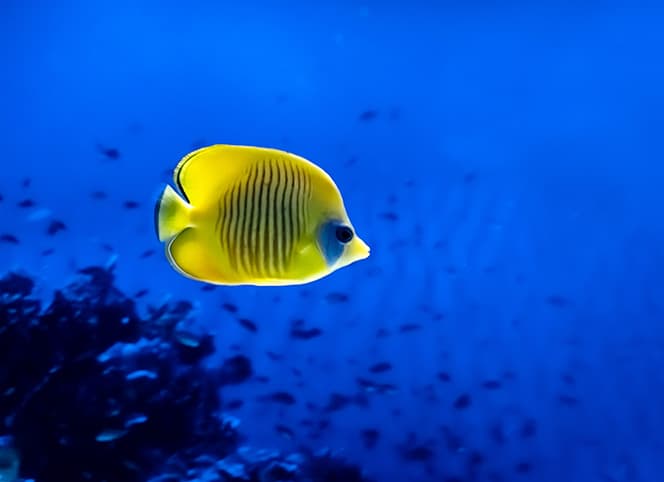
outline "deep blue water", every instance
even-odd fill
[[[257,374],[270,378],[224,389],[224,398],[246,400],[235,413],[251,445],[280,448],[302,445],[340,450],[378,480],[439,480],[452,475],[482,482],[499,473],[504,480],[641,482],[664,480],[664,220],[664,61],[663,7],[605,2],[576,3],[480,2],[271,2],[4,2],[0,7],[1,78],[0,139],[3,173],[0,177],[0,231],[19,240],[0,244],[0,272],[19,269],[35,275],[42,297],[68,282],[78,268],[117,256],[118,286],[129,295],[147,288],[139,309],[168,297],[196,302],[195,323],[215,331],[219,357],[238,352],[250,356]],[[179,158],[196,147],[215,143],[267,146],[293,151],[321,165],[336,180],[358,233],[372,247],[371,257],[310,285],[278,288],[222,287],[210,292],[173,271],[163,256],[152,225],[153,200]],[[367,393],[369,407],[351,405],[322,417],[330,426],[319,431],[301,424],[310,417],[307,402],[325,407],[332,393],[354,396],[362,391],[357,378],[395,385],[391,393]],[[267,390],[289,390],[298,400],[288,408],[255,401]],[[308,341],[290,338],[291,323],[300,318],[323,334]],[[404,460],[402,445],[430,446],[434,458],[425,462]],[[365,448],[360,432],[371,428],[381,432],[375,448]],[[288,441],[273,429],[277,423],[291,427],[296,437]],[[51,237],[45,231],[54,219],[67,227]],[[467,469],[470,452],[482,453],[482,463]],[[368,369],[382,361],[393,369],[376,375]],[[239,316],[259,326],[254,334],[236,321]],[[235,315],[221,307],[226,302],[239,307]],[[117,160],[102,150],[117,149]],[[266,352],[284,356],[276,362]],[[19,207],[28,198],[35,206]]]

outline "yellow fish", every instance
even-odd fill
[[[166,256],[176,271],[192,279],[220,285],[250,285],[267,286],[304,284],[322,278],[338,269],[369,256],[370,249],[356,234],[347,214],[339,190],[329,175],[307,159],[277,149],[232,145],[213,145],[190,152],[179,162],[174,171],[174,182],[180,191],[181,197],[169,184],[165,188],[155,206],[155,223],[159,240],[166,243]]]

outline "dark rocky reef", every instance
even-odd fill
[[[34,282],[27,276],[11,272],[0,280],[0,436],[6,437],[19,455],[19,476],[41,482],[133,482],[137,481],[170,482],[193,480],[218,481],[366,481],[359,468],[327,453],[281,453],[244,447],[235,419],[222,413],[220,386],[246,381],[252,373],[250,360],[240,354],[229,358],[219,369],[206,369],[200,362],[216,350],[211,335],[184,330],[192,306],[186,300],[151,309],[144,319],[137,314],[135,303],[114,286],[113,266],[83,268],[75,282],[56,293],[47,308],[32,296]]]

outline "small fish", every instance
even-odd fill
[[[174,181],[180,192],[167,185],[155,206],[155,225],[159,240],[167,244],[166,256],[176,272],[193,279],[219,285],[245,285],[268,286],[305,284],[322,278],[337,270],[369,256],[369,247],[357,236],[346,212],[341,194],[331,177],[319,167],[304,158],[280,150],[246,146],[214,145],[191,152],[180,161],[174,171]]]
[[[41,255],[44,256],[49,256],[53,254],[54,254],[55,250],[52,248],[48,248],[41,252]]]
[[[468,460],[468,465],[471,467],[476,467],[484,463],[485,459],[484,455],[480,452],[476,450],[473,450],[470,454]]]
[[[125,379],[129,381],[139,379],[156,379],[159,377],[155,372],[147,370],[136,370],[126,375]]]
[[[153,249],[147,249],[147,250],[142,253],[141,252],[140,258],[143,259],[149,258],[155,254],[155,250]]]
[[[389,211],[391,212],[385,212],[380,214],[380,217],[385,220],[393,222],[398,220],[398,216],[396,213]]]
[[[11,244],[16,244],[16,245],[20,244],[20,243],[17,237],[11,234],[5,233],[7,234],[4,234],[0,235],[0,241]]]
[[[52,220],[47,229],[47,234],[52,236],[53,235],[57,234],[58,232],[63,231],[67,229],[66,225],[61,221],[57,220]]]
[[[352,401],[351,397],[338,393],[331,393],[327,404],[323,410],[328,413],[338,411],[344,409],[346,406],[350,405]]]
[[[451,376],[446,372],[438,372],[437,374],[437,378],[441,381],[446,383],[451,381]]]
[[[266,353],[269,358],[273,361],[280,361],[284,359],[284,356],[280,354],[275,353],[270,351],[267,351]]]
[[[244,318],[240,318],[237,320],[240,325],[247,330],[253,333],[257,333],[258,329],[257,325],[252,321],[248,319]]]
[[[201,287],[201,291],[205,292],[209,292],[214,291],[216,287],[215,285],[210,285],[206,284]]]
[[[471,405],[472,401],[472,400],[469,394],[462,394],[456,398],[453,404],[453,407],[458,410],[463,410],[467,408]]]
[[[134,295],[135,298],[141,298],[145,296],[149,293],[149,290],[147,289],[140,289],[142,290],[138,290]]]
[[[399,331],[402,333],[407,333],[417,331],[421,329],[421,325],[417,323],[406,323],[401,325],[400,324]]]
[[[114,148],[105,147],[99,144],[97,146],[98,151],[102,154],[107,158],[111,160],[118,160],[120,157],[120,152],[118,149]]]
[[[496,380],[487,380],[482,383],[482,387],[489,390],[495,390],[501,388],[502,385],[500,381]]]
[[[349,300],[349,296],[347,294],[339,292],[332,292],[327,295],[326,296],[326,300],[330,303],[344,303],[348,301]]]
[[[106,443],[114,441],[125,436],[128,432],[127,430],[109,429],[101,432],[95,437],[95,441],[102,443]]]
[[[226,311],[230,313],[236,313],[239,311],[238,310],[237,306],[231,303],[223,303],[222,306],[222,308]]]
[[[139,203],[135,201],[129,200],[128,200],[123,203],[123,207],[127,209],[135,209],[139,207]]]
[[[381,373],[389,371],[392,369],[392,365],[388,362],[380,362],[373,365],[368,370],[372,373]]]
[[[271,402],[286,405],[293,405],[297,402],[294,396],[288,392],[282,391],[278,391],[270,394],[259,397],[259,401],[267,402]]]
[[[24,199],[17,204],[18,207],[23,208],[30,208],[35,206],[35,202],[31,199]]]
[[[378,115],[378,113],[376,110],[368,109],[359,114],[361,115],[357,118],[361,121],[366,122],[374,120]]]
[[[125,428],[130,428],[131,426],[138,425],[145,423],[148,421],[148,417],[142,414],[137,414],[139,415],[134,415],[134,416],[125,421]]]
[[[98,200],[102,200],[107,198],[108,197],[106,193],[103,191],[93,191],[90,195],[92,199]]]
[[[564,373],[560,376],[565,383],[566,384],[570,386],[574,386],[576,382],[574,375],[573,375],[569,373]]]
[[[309,340],[317,337],[322,335],[322,331],[318,328],[313,328],[307,329],[295,327],[290,330],[290,336],[292,339]]]
[[[464,184],[468,185],[473,183],[477,180],[478,176],[478,173],[472,171],[465,174],[463,180]]]
[[[28,177],[27,177],[23,179],[21,184],[24,189],[28,189],[31,185],[32,179]]]

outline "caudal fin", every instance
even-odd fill
[[[190,216],[191,206],[181,197],[177,193],[170,185],[167,185],[159,197],[155,205],[154,215],[155,223],[155,230],[160,241],[165,241],[171,239],[190,226]]]

